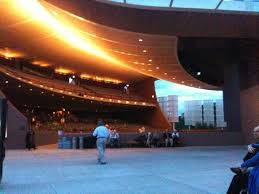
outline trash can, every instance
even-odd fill
[[[62,148],[65,149],[71,149],[71,142],[70,138],[66,137],[62,137]]]
[[[84,149],[84,137],[83,136],[79,136],[79,149]]]
[[[62,138],[60,136],[58,139],[58,148],[61,149],[63,148]]]
[[[78,145],[77,147],[77,138],[78,137],[74,136],[72,138],[72,149],[77,149]]]

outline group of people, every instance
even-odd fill
[[[139,129],[139,135],[136,140],[136,141],[140,143],[144,146],[144,145],[148,147],[158,147],[158,144],[160,140],[161,136],[158,132],[145,132],[145,128],[143,127]],[[167,147],[172,147],[176,146],[180,144],[180,136],[179,132],[175,129],[172,130],[174,131],[169,131],[168,129],[163,133],[163,137],[164,145]]]
[[[172,147],[176,146],[180,144],[180,136],[179,132],[175,129],[171,132],[170,133],[167,129],[165,132],[163,136],[164,138],[166,148],[167,147],[169,146]]]
[[[258,143],[248,145],[248,151],[244,158],[243,157],[243,162],[240,167],[236,167],[230,168],[232,169],[230,170],[236,174],[233,178],[228,189],[227,194],[238,194],[240,193],[245,194],[249,193],[250,194],[259,194],[259,126],[255,127],[253,131],[254,137],[257,142]]]

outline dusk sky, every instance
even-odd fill
[[[155,82],[155,86],[156,92],[157,97],[161,97],[171,95],[177,95],[178,97],[178,113],[179,115],[184,112],[184,101],[193,100],[210,100],[223,99],[223,95],[222,91],[215,91],[200,89],[190,87],[161,80],[159,80]]]

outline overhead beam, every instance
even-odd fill
[[[170,3],[169,7],[172,7],[174,0],[171,0]]]
[[[220,6],[224,0],[220,0],[220,1],[216,7],[215,10],[217,10]]]

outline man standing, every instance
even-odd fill
[[[98,120],[97,126],[94,131],[93,134],[97,139],[96,141],[96,145],[98,150],[98,163],[102,164],[106,164],[104,157],[106,145],[107,140],[109,136],[109,130],[104,126],[104,122],[102,120]]]

